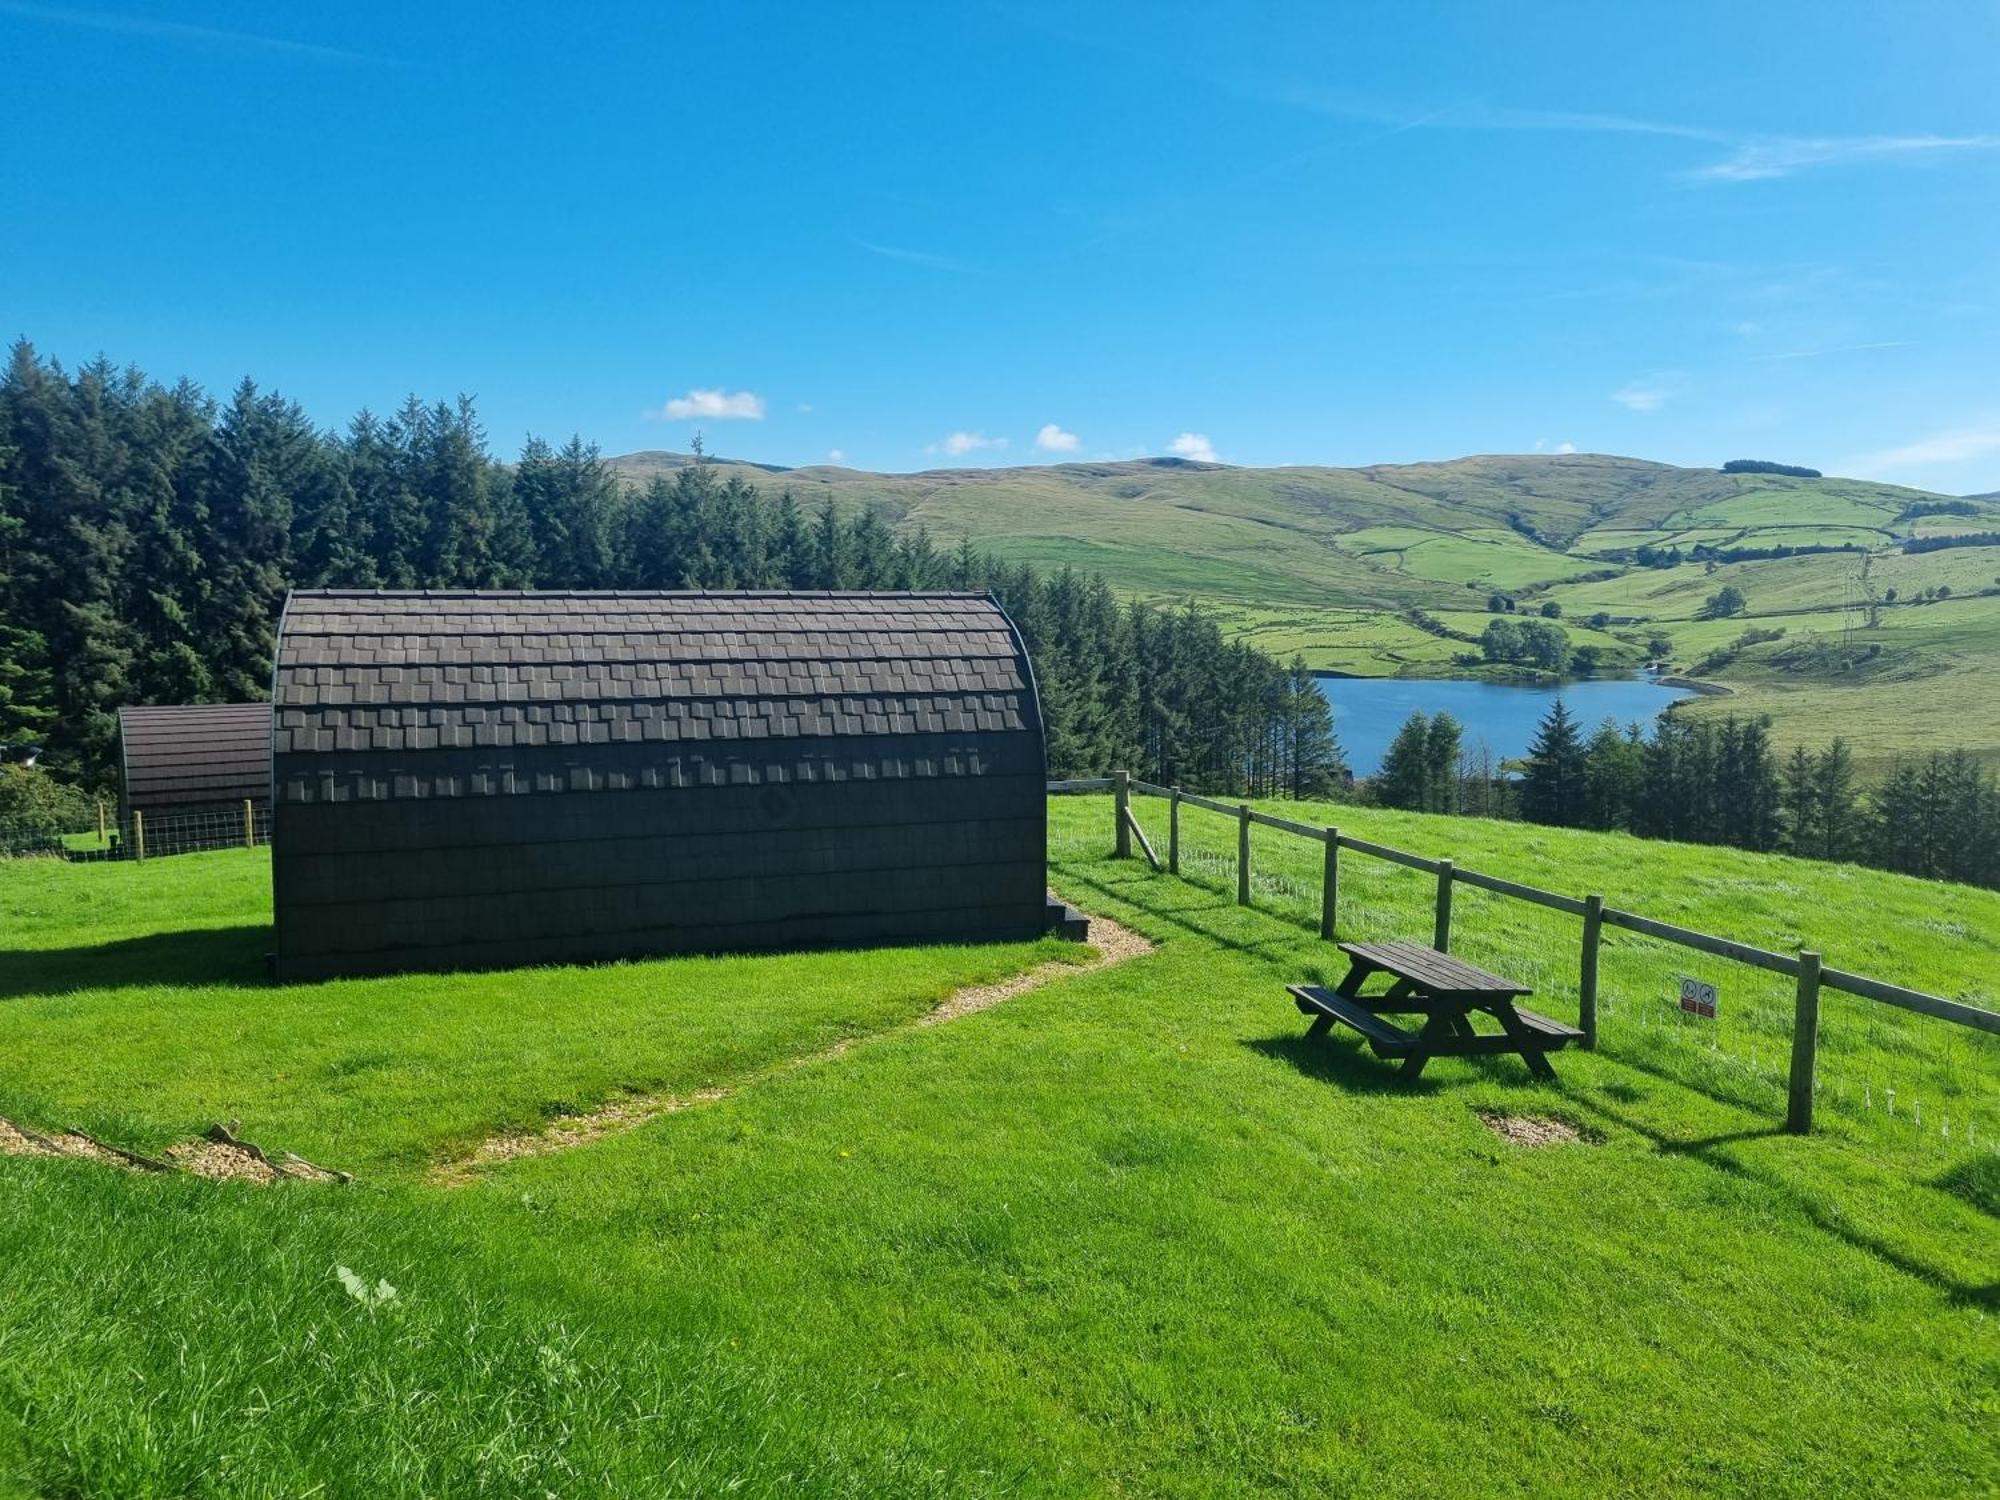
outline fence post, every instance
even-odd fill
[[[1806,951],[1800,953],[1790,1074],[1786,1130],[1794,1134],[1807,1134],[1811,1129],[1813,1116],[1821,960],[1819,952]]]
[[[243,826],[245,847],[255,849],[255,832],[253,803],[252,799],[245,798],[243,802]]]
[[[142,811],[133,810],[133,833],[136,859],[142,863],[146,857],[146,849],[144,816]]]
[[[98,797],[95,804],[97,825],[100,848],[108,845],[107,827],[104,800]]]
[[[1251,903],[1251,809],[1247,803],[1239,805],[1237,904],[1248,907]]]
[[[1325,843],[1320,937],[1331,942],[1335,937],[1338,884],[1338,860],[1339,838],[1337,827],[1328,826],[1324,831]]]
[[[1579,1026],[1584,1034],[1581,1045],[1584,1050],[1595,1050],[1597,1042],[1597,1013],[1599,958],[1602,919],[1603,899],[1600,894],[1589,894],[1584,899],[1583,931],[1579,985]]]
[[[1115,837],[1114,852],[1116,858],[1125,859],[1131,857],[1131,844],[1129,828],[1127,820],[1129,807],[1129,772],[1120,770],[1114,773],[1114,805]]]
[[[1438,861],[1438,878],[1433,946],[1441,952],[1447,952],[1449,948],[1452,903],[1453,861],[1448,858]]]
[[[1180,826],[1181,792],[1177,787],[1172,790],[1170,801],[1169,872],[1177,878],[1180,874]]]

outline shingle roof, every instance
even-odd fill
[[[261,804],[268,801],[271,789],[272,713],[269,703],[124,707],[119,710],[126,807],[148,812],[163,808],[237,802],[247,798]]]
[[[718,742],[822,740],[841,737],[1040,734],[1026,658],[1005,612],[983,595],[900,593],[553,593],[314,591],[291,595],[277,654],[275,750],[279,756],[367,757],[361,796],[451,796],[507,790],[507,777],[494,781],[495,752],[624,743],[720,753]],[[383,755],[410,766],[413,752],[460,752],[426,763],[404,789]],[[588,775],[570,774],[565,784],[599,785]],[[616,772],[604,785],[629,784]]]

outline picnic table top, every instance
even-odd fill
[[[1433,994],[1444,995],[1520,996],[1534,993],[1531,988],[1464,962],[1427,945],[1403,940],[1377,943],[1342,943],[1337,946],[1352,958],[1405,979]]]

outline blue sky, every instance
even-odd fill
[[[2000,487],[2000,5],[1828,3],[1244,6],[602,4],[584,7],[243,4],[0,3],[0,328],[71,364],[98,352],[223,389],[248,372],[332,423],[403,396],[475,393],[497,450],[577,432],[613,451],[685,446],[697,426],[718,454],[892,470],[1182,451],[1240,463],[1370,463],[1573,447],[1695,464],[1761,456],[1957,492]]]

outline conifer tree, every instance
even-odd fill
[[[1558,696],[1541,720],[1531,745],[1522,781],[1520,799],[1523,816],[1532,821],[1561,826],[1576,826],[1582,822],[1586,803],[1585,754],[1576,723],[1563,699]]]

